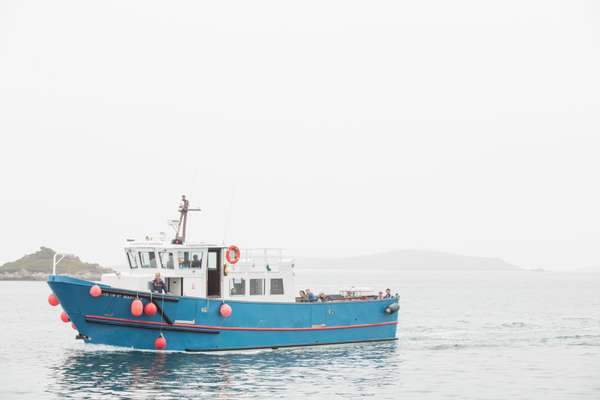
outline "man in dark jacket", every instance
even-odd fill
[[[166,286],[164,282],[160,277],[160,273],[156,273],[151,285],[151,291],[155,293],[167,293],[167,291]]]

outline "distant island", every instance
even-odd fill
[[[498,258],[466,256],[452,253],[434,251],[414,250],[400,250],[352,257],[336,258],[313,258],[297,257],[295,265],[302,268],[329,268],[333,269],[344,268],[359,268],[401,270],[469,270],[476,271],[489,270],[518,271],[523,269]]]
[[[600,266],[589,266],[587,267],[581,267],[576,269],[576,271],[583,272],[600,272]]]
[[[456,270],[489,271],[493,270],[508,271],[522,271],[523,269],[498,258],[468,256],[444,252],[416,250],[400,250],[352,257],[334,258],[319,258],[295,257],[295,265],[300,268],[349,269],[357,269],[361,268],[395,270],[442,270],[452,271]],[[0,280],[32,280],[43,281],[51,274],[54,250],[46,247],[41,247],[38,251],[24,256],[19,259],[0,266]],[[60,263],[57,268],[58,273],[89,280],[99,280],[102,273],[115,272],[111,269],[103,267],[96,263],[82,262],[78,256],[66,256]]]
[[[46,280],[48,276],[52,271],[53,257],[56,252],[52,249],[45,247],[41,247],[39,251],[24,256],[17,260],[6,263],[0,267],[0,280]],[[92,280],[99,280],[102,273],[112,272],[112,269],[101,267],[99,264],[83,262],[76,256],[65,256],[63,260],[57,265],[57,272],[83,279]]]

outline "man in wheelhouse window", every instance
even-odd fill
[[[192,258],[193,258],[191,263],[191,267],[194,268],[201,268],[202,264],[202,260],[198,258],[198,255],[194,254]]]

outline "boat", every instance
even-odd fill
[[[84,280],[56,273],[58,260],[55,256],[52,274],[47,279],[52,292],[48,297],[49,304],[62,306],[61,319],[77,330],[76,338],[90,344],[99,344],[146,350],[169,350],[195,352],[257,349],[395,340],[398,321],[399,301],[397,295],[386,298],[369,293],[364,287],[359,290],[344,290],[337,294],[313,296],[297,296],[294,278],[294,260],[286,257],[282,249],[242,249],[232,245],[187,242],[186,237],[188,214],[199,209],[191,208],[184,195],[179,208],[179,219],[171,221],[176,236],[169,240],[165,234],[146,237],[142,240],[128,239],[124,247],[128,268],[119,272],[103,274],[99,282]],[[158,273],[161,278],[157,282],[161,292],[153,292],[153,281]]]

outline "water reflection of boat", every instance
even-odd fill
[[[174,239],[167,241],[165,236],[129,242],[124,247],[129,269],[118,274],[104,274],[100,284],[55,274],[56,264],[48,282],[53,292],[51,305],[60,302],[66,313],[62,315],[64,321],[71,320],[84,342],[140,349],[162,349],[192,351],[211,351],[320,345],[326,344],[382,341],[395,339],[398,317],[398,297],[381,298],[362,291],[354,291],[331,295],[296,297],[293,260],[285,258],[279,249],[241,250],[236,247],[186,242],[187,211],[192,211],[184,197]],[[165,278],[165,282],[152,280],[157,272]],[[161,293],[151,292],[157,287]]]
[[[305,376],[308,371],[344,371],[345,379],[352,379],[351,365],[361,372],[355,378],[364,380],[368,372],[388,367],[397,344],[393,343],[338,345],[315,348],[304,348],[285,351],[264,350],[251,352],[209,353],[146,352],[132,351],[74,351],[50,367],[50,377],[54,383],[48,390],[59,398],[67,397],[71,394],[86,395],[90,398],[103,398],[107,395],[123,398],[184,398],[210,396],[219,399],[238,398],[252,390],[264,395],[265,387],[284,389],[288,385]]]

